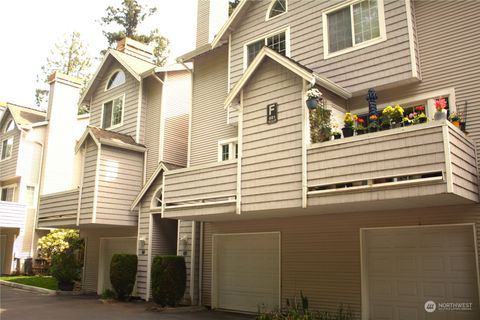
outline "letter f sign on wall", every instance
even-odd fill
[[[267,104],[267,124],[269,124],[276,123],[278,120],[278,105],[277,103]]]

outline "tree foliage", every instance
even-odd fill
[[[169,52],[168,47],[169,42],[167,38],[163,37],[157,28],[146,34],[139,33],[138,26],[147,18],[153,15],[157,12],[157,8],[140,5],[137,0],[123,0],[121,6],[119,7],[110,6],[106,8],[106,15],[99,20],[100,24],[104,27],[115,25],[120,28],[119,30],[111,31],[104,30],[103,33],[107,39],[109,46],[126,37],[143,43],[152,45],[154,48],[155,63],[160,66],[165,64]]]
[[[46,235],[40,238],[37,243],[38,255],[41,258],[47,259],[51,259],[54,255],[66,252],[67,251],[73,251],[76,249],[81,249],[83,245],[83,240],[80,238],[78,230],[66,229],[56,229],[51,231]]]
[[[83,41],[79,32],[71,32],[73,33],[63,35],[63,40],[55,44],[54,48],[51,50],[50,55],[47,59],[46,63],[41,67],[41,71],[37,76],[37,83],[39,87],[35,92],[35,100],[38,107],[44,107],[49,93],[48,86],[48,78],[54,71],[58,71],[64,74],[82,79],[85,85],[89,81],[91,74],[91,69],[92,60],[88,51],[88,47]],[[82,113],[81,109],[79,112]]]
[[[241,0],[229,0],[229,17],[238,5],[240,1]]]

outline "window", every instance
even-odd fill
[[[7,139],[2,141],[1,150],[1,160],[5,160],[11,158],[12,154],[13,144],[13,137]]]
[[[125,73],[121,70],[118,70],[112,74],[107,83],[106,90],[112,89],[121,85],[125,83],[126,81]]]
[[[0,197],[0,201],[5,201],[12,202],[13,200],[14,188],[12,187],[3,187],[5,188],[1,188]]]
[[[34,199],[35,191],[35,187],[33,186],[27,186],[26,189],[26,203],[28,207],[33,207],[35,202]]]
[[[13,120],[9,120],[5,126],[3,132],[6,133],[11,131],[15,128],[15,124]]]
[[[152,200],[151,207],[154,208],[161,208],[163,203],[163,190],[161,186],[156,192]]]
[[[287,0],[273,0],[273,1],[269,8],[267,15],[267,20],[273,18],[282,14],[286,12],[287,10]]]
[[[385,31],[383,15],[383,0],[364,0],[362,1],[353,2],[348,5],[323,14],[324,31],[327,37],[325,49],[325,58],[333,53],[350,51],[349,48],[353,49],[360,48],[372,43],[372,40],[378,39],[375,43],[385,38]]]
[[[102,128],[107,129],[116,127],[121,126],[123,119],[123,107],[124,97],[122,96],[111,101],[104,103],[103,107],[102,120]]]
[[[219,155],[218,160],[221,161],[225,161],[235,159],[239,158],[238,157],[238,146],[237,139],[233,139],[229,140],[221,141],[219,143]]]
[[[288,39],[288,31],[283,31],[259,40],[246,45],[246,67],[253,61],[256,56],[265,45],[283,55],[289,56]]]

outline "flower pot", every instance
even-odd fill
[[[334,140],[341,139],[341,134],[337,134],[339,135],[334,135],[333,134]]]
[[[435,112],[434,116],[434,120],[438,121],[443,120],[445,120],[447,116],[447,114],[445,110],[441,111],[439,111]]]
[[[394,128],[400,128],[402,124],[403,123],[399,122],[397,123],[393,123],[391,127]]]
[[[460,128],[461,124],[460,125],[460,121],[452,121],[452,123],[455,127]]]
[[[388,129],[390,129],[390,125],[388,123],[387,125],[383,125],[380,127],[380,131],[390,130]]]
[[[346,139],[346,137],[350,137],[353,136],[353,132],[354,132],[352,127],[346,127],[342,128],[343,135]]]
[[[464,133],[466,130],[466,122],[461,122],[460,124],[460,128]]]
[[[366,131],[364,130],[360,130],[356,131],[357,136],[358,135],[362,135],[366,133]]]
[[[409,126],[412,124],[409,122],[403,122],[402,125],[404,127]]]
[[[378,128],[376,127],[374,128],[370,128],[369,131],[371,133],[379,131],[378,130]]]
[[[419,123],[426,123],[427,122],[427,118],[418,118]]]
[[[307,107],[309,110],[313,110],[317,108],[318,104],[318,99],[312,98],[311,99],[307,99],[306,102]]]

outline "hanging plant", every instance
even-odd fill
[[[310,110],[309,115],[310,130],[310,134],[311,142],[314,143],[326,141],[330,140],[332,134],[331,121],[331,111],[325,108],[325,99],[320,99],[316,108]]]
[[[322,95],[322,93],[316,88],[310,88],[306,93],[307,98],[306,101],[307,108],[310,110],[315,110],[318,106],[320,102]]]

